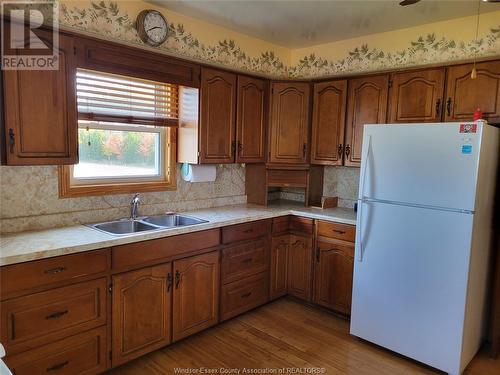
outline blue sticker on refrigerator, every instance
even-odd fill
[[[463,144],[461,147],[461,153],[464,154],[471,154],[472,152],[472,145],[470,144]]]

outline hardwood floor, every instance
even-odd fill
[[[284,298],[245,314],[165,348],[154,352],[108,372],[107,375],[152,375],[182,373],[174,369],[197,369],[201,367],[213,369],[246,369],[308,368],[313,367],[324,368],[326,374],[402,374],[438,374],[441,373],[349,335],[349,322],[316,307],[306,306],[290,299]],[[500,359],[494,360],[490,359],[485,352],[480,352],[465,371],[465,375],[500,375]]]

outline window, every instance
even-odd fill
[[[171,84],[82,69],[78,69],[76,79],[78,115],[78,130],[79,164],[72,166],[64,166],[60,168],[60,193],[61,197],[105,194],[110,193],[165,190],[175,188],[175,127],[178,123],[178,87]]]

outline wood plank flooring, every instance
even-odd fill
[[[349,335],[349,322],[316,307],[308,306],[286,298],[271,303],[165,348],[154,352],[108,372],[107,375],[161,375],[187,372],[176,372],[175,368],[188,369],[208,368],[243,369],[275,369],[275,373],[282,368],[323,368],[325,374],[370,374],[441,374],[439,372]],[[466,370],[465,375],[500,375],[500,359],[491,360],[483,350],[476,357]]]

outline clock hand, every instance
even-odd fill
[[[154,26],[156,27],[153,27],[147,30],[148,32],[155,29],[160,29],[162,28],[158,26]]]

